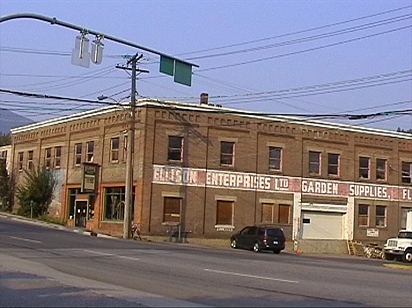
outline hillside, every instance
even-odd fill
[[[13,112],[3,108],[0,108],[0,133],[8,134],[9,133],[11,128],[13,128],[26,125],[32,123],[33,123],[33,121],[25,117],[19,115]]]

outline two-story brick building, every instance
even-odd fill
[[[410,134],[316,121],[304,121],[297,118],[266,116],[204,103],[194,104],[140,100],[137,105],[136,114],[133,165],[134,190],[133,219],[141,223],[142,234],[164,235],[171,224],[180,224],[183,230],[192,230],[192,236],[223,238],[246,225],[263,222],[275,223],[283,227],[289,240],[338,240],[382,241],[396,233],[406,221],[406,212],[412,208],[412,138]],[[59,177],[60,187],[54,206],[56,214],[68,220],[69,225],[81,225],[120,235],[123,227],[127,133],[130,120],[128,108],[106,107],[13,129],[12,161],[17,178],[21,182],[21,170],[40,163],[54,170]]]

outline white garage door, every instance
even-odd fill
[[[343,239],[343,214],[339,213],[322,212],[310,211],[302,211],[302,239]]]

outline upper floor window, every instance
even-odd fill
[[[359,177],[362,178],[369,179],[370,177],[370,158],[368,157],[359,157]]]
[[[282,148],[276,147],[269,147],[269,169],[271,170],[275,170],[279,171],[281,170],[282,162]]]
[[[29,151],[28,152],[27,166],[28,170],[33,170],[34,168],[33,158],[34,154],[33,150]]]
[[[86,161],[89,162],[93,162],[94,150],[94,141],[90,141],[86,143]]]
[[[51,166],[52,152],[52,148],[46,148],[45,151],[45,166],[48,170]]]
[[[61,166],[61,146],[58,146],[54,148],[54,164],[55,168],[60,168]]]
[[[320,169],[321,163],[321,152],[309,151],[309,173],[314,174],[320,174],[321,172],[321,167]]]
[[[82,145],[81,143],[77,143],[76,145],[75,143],[75,165],[77,166],[81,164],[82,160]]]
[[[376,206],[376,226],[379,227],[386,227],[386,206]]]
[[[221,146],[220,163],[221,165],[232,166],[234,165],[234,157],[235,143],[233,142],[221,141]]]
[[[369,226],[369,206],[360,204],[358,210],[358,225],[361,226]]]
[[[408,162],[402,161],[402,176],[401,174],[402,180],[401,178],[402,183],[412,183],[412,162]]]
[[[379,180],[386,180],[386,172],[387,160],[385,159],[377,159],[376,162],[376,179]]]
[[[118,162],[119,158],[119,137],[113,137],[115,138],[111,138],[110,149],[110,161],[113,162]]]
[[[123,160],[126,161],[127,159],[127,155],[128,141],[128,137],[126,134],[123,139]]]
[[[340,155],[338,154],[329,153],[328,156],[328,175],[337,176],[341,175],[340,174],[340,170],[339,166],[340,160]]]
[[[182,161],[183,157],[183,137],[177,136],[169,136],[168,139],[168,160],[181,161]]]
[[[23,170],[23,166],[24,154],[23,152],[19,152],[18,155],[18,169],[19,171]]]

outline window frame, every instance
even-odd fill
[[[369,227],[370,225],[370,206],[367,204],[358,204],[358,226],[361,227]],[[361,218],[366,218],[366,224],[361,223]],[[366,208],[366,215],[365,213],[361,213],[361,208]]]
[[[86,142],[86,162],[93,162],[94,157],[94,153],[95,143],[94,141],[90,141]]]
[[[370,179],[370,167],[371,161],[370,157],[366,156],[359,156],[359,178],[362,179]],[[367,166],[363,166],[362,161],[362,160],[366,160],[367,162]],[[367,173],[367,177],[363,176],[363,171],[366,171]]]
[[[83,144],[81,143],[76,143],[74,146],[74,165],[76,166],[80,166],[82,162],[83,146]]]
[[[402,161],[401,164],[401,181],[402,183],[411,184],[412,182],[412,162],[404,161]]]
[[[162,223],[165,224],[177,224],[181,223],[182,207],[182,203],[183,199],[180,197],[174,197],[164,196],[163,201],[163,208]]]
[[[269,146],[268,152],[269,158],[269,163],[268,161],[269,166],[269,170],[274,171],[282,171],[283,155],[283,149],[280,147],[273,146]]]
[[[320,151],[309,151],[309,174],[316,175],[321,175],[322,170],[321,169],[321,164],[322,160],[321,156],[322,156]],[[312,158],[318,158],[314,160]],[[312,156],[315,154],[317,156]],[[314,171],[313,168],[313,167],[315,167]]]
[[[50,147],[46,148],[45,147],[44,154],[44,161],[45,167],[46,169],[50,169],[52,166],[52,148]]]
[[[183,160],[183,156],[184,138],[183,136],[169,135],[168,138],[168,155],[167,160],[170,161],[177,161],[182,162]]]
[[[387,206],[380,205],[376,205],[375,212],[375,226],[378,228],[383,228],[387,227]],[[378,216],[378,209],[383,209],[383,214],[379,214]],[[381,225],[381,224],[377,222],[382,220],[383,218],[383,225]]]
[[[387,159],[377,158],[376,161],[376,180],[381,181],[386,181],[387,179],[387,166],[388,164]],[[383,170],[382,167],[382,162],[383,164]],[[382,175],[383,172],[383,177]]]
[[[223,166],[233,167],[235,163],[235,142],[231,141],[221,141],[220,144],[220,165]]]
[[[328,153],[328,175],[330,176],[339,177],[340,175],[340,161],[341,155],[337,153]],[[336,169],[336,173],[331,172],[331,169]],[[332,161],[332,158],[335,158],[335,156],[337,160],[336,162]]]
[[[54,149],[54,167],[59,169],[61,166],[61,161],[62,147],[60,146],[56,146]]]
[[[222,200],[216,200],[216,225],[219,226],[219,225],[226,226],[233,226],[234,224],[234,201]],[[228,213],[222,213],[223,209],[228,211]],[[223,208],[227,206],[227,209]]]
[[[27,169],[29,170],[33,170],[34,168],[34,150],[30,150],[28,151],[27,160]]]
[[[112,137],[110,140],[110,162],[113,163],[118,163],[119,161],[119,157],[120,141],[120,137]],[[114,147],[115,143],[113,142],[117,141],[117,147]]]

